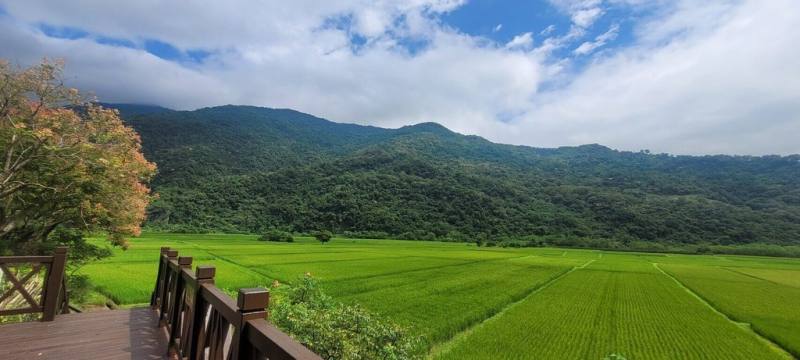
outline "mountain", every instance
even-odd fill
[[[150,114],[173,111],[173,110],[163,107],[155,105],[135,104],[126,104],[104,103],[101,102],[96,104],[108,108],[114,108],[120,112],[120,116],[124,118],[131,118],[139,115]]]
[[[142,136],[145,155],[160,168],[152,187],[161,196],[150,207],[148,227],[176,231],[262,232],[272,228],[303,232],[322,228],[355,236],[466,240],[507,238],[569,245],[591,243],[605,247],[629,247],[633,245],[678,246],[689,244],[765,244],[800,245],[800,156],[684,156],[617,151],[597,144],[549,149],[497,144],[477,136],[463,136],[433,122],[393,129],[337,123],[292,110],[230,105],[186,111],[129,106],[121,114]]]

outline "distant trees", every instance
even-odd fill
[[[540,246],[545,245],[631,249],[692,247],[697,245],[720,246],[768,243],[784,246],[800,243],[800,155],[755,157],[723,156],[688,157],[617,151],[596,145],[543,149],[494,144],[481,138],[440,131],[429,126],[387,129],[338,124],[295,112],[251,107],[227,106],[187,112],[165,112],[133,116],[129,122],[141,132],[148,156],[165,169],[153,183],[161,196],[149,209],[149,226],[169,231],[259,232],[273,227],[297,233],[323,228],[348,237],[459,241],[473,241],[485,233],[484,244],[493,238],[497,246]]]
[[[91,103],[84,102],[77,90],[65,87],[60,79],[62,64],[45,61],[38,65],[25,69],[18,69],[0,60],[0,196],[0,253],[37,253],[45,251],[55,242],[68,242],[79,238],[66,231],[54,233],[58,228],[105,232],[114,245],[125,245],[126,236],[138,235],[151,196],[147,185],[157,167],[143,157],[139,136],[130,128],[125,126],[115,110],[104,109]]]
[[[289,243],[294,242],[294,238],[293,238],[292,234],[284,231],[278,230],[273,229],[268,231],[258,239],[262,241],[279,242],[285,242]]]
[[[323,244],[324,244],[330,241],[333,236],[332,232],[325,230],[321,230],[323,231],[317,231],[313,233],[313,236],[319,241]]]

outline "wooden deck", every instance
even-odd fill
[[[17,359],[166,359],[168,350],[173,358],[200,360],[278,359],[283,360],[322,360],[319,356],[266,321],[270,291],[262,288],[239,289],[235,300],[214,285],[215,270],[214,266],[200,265],[192,272],[192,257],[179,257],[177,251],[162,246],[158,261],[158,272],[149,308],[71,314],[67,313],[69,300],[64,277],[67,249],[59,246],[53,256],[14,256],[0,257],[1,283],[0,290],[0,316],[41,313],[43,321],[0,325],[0,360]],[[48,269],[44,280],[31,286],[27,284],[44,268]]]
[[[158,313],[148,308],[104,311],[76,314],[59,315],[56,321],[46,322],[32,322],[0,325],[0,359],[165,359],[167,351],[165,328],[157,326]]]

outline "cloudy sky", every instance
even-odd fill
[[[20,65],[34,64],[43,57],[65,58],[67,83],[97,95],[102,101],[156,104],[182,110],[230,103],[291,108],[337,121],[393,127],[433,120],[464,134],[477,134],[498,142],[546,147],[598,143],[619,149],[688,154],[800,154],[800,1],[796,0],[406,0],[309,0],[275,1],[257,0],[217,1],[0,0],[0,56]]]

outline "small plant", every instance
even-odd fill
[[[602,360],[627,360],[624,356],[620,354],[613,353],[608,355]]]
[[[289,243],[294,242],[293,236],[289,233],[284,231],[276,230],[273,229],[262,235],[259,239],[260,241],[283,242],[287,242]]]
[[[313,234],[314,237],[323,244],[324,244],[330,241],[333,236],[333,235],[330,231],[324,230],[322,231],[318,231]]]

